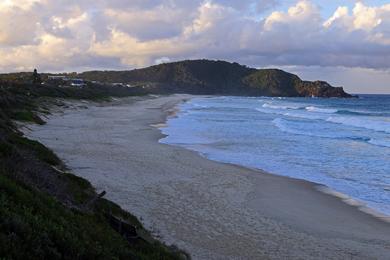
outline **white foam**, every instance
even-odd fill
[[[273,105],[269,103],[266,103],[261,106],[264,108],[279,109],[285,110],[288,109],[300,109],[300,107],[298,106],[285,106]]]
[[[320,117],[315,115],[311,115],[307,113],[291,112],[286,112],[286,110],[267,109],[261,108],[256,108],[257,111],[264,113],[271,114],[282,115],[290,117],[302,118],[307,119],[320,119]]]
[[[283,115],[291,117],[306,119],[317,120],[324,120],[325,118],[323,116],[314,114],[311,114],[303,112],[299,113],[301,112],[295,113],[289,112],[287,113],[283,113]]]
[[[284,106],[276,106],[283,109],[267,109],[270,105],[265,104],[262,106],[267,108],[256,108],[256,110],[263,113],[274,114],[282,115],[290,117],[306,119],[317,120],[322,120],[333,123],[341,124],[349,126],[367,129],[381,132],[390,133],[390,121],[386,121],[386,118],[376,117],[378,119],[373,119],[365,117],[357,116],[340,116],[336,115],[329,117],[329,113],[334,112],[332,113],[338,112],[330,109],[326,112],[318,113],[310,113],[310,108],[312,112],[319,109],[315,107],[306,107],[306,110],[291,110],[287,112],[282,107]]]
[[[195,103],[192,103],[193,106],[199,108],[210,108],[210,106],[203,105]]]
[[[323,119],[321,120],[326,120],[327,116],[325,118],[324,115],[319,114],[309,113],[303,110],[297,110],[299,109],[293,110],[289,110],[289,112],[286,112],[286,109],[279,109],[281,110],[276,109],[272,109],[256,108],[256,110],[263,113],[272,114],[282,115],[290,117],[306,119],[317,120]]]
[[[356,207],[361,211],[371,215],[380,219],[386,222],[390,223],[390,218],[389,216],[378,211],[372,208],[368,207],[366,203],[364,202],[351,197],[343,193],[334,190],[328,187],[323,185],[316,186],[317,190],[318,190],[326,194],[328,194],[336,197],[340,199],[345,203],[352,206]]]
[[[313,106],[307,106],[305,109],[308,111],[313,112],[325,113],[334,114],[332,113],[337,113],[338,111],[337,109],[321,108]]]

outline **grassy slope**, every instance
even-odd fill
[[[98,89],[91,87],[83,90],[63,89],[55,87],[8,83],[2,82],[0,88],[0,259],[180,259],[185,256],[176,250],[166,247],[157,241],[149,242],[139,239],[128,241],[118,233],[110,225],[106,215],[110,214],[123,219],[142,230],[142,226],[136,218],[108,200],[98,199],[91,206],[87,203],[96,198],[96,194],[89,182],[71,174],[54,170],[52,166],[65,169],[58,157],[43,145],[38,142],[26,139],[20,134],[12,123],[11,119],[44,123],[35,113],[43,109],[39,100],[43,97],[98,99],[106,98],[110,95],[117,96],[123,96],[135,94],[124,90]]]

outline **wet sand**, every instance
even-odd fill
[[[77,108],[68,109],[50,117],[45,126],[32,126],[27,135],[39,140],[56,152],[76,175],[86,178],[100,191],[107,190],[107,197],[139,217],[145,225],[158,237],[169,244],[174,244],[190,253],[194,259],[390,259],[390,224],[367,214],[331,195],[318,191],[318,185],[305,181],[270,174],[257,170],[211,161],[194,152],[181,148],[158,143],[163,136],[157,127],[164,123],[168,115],[173,113],[175,104],[191,97],[183,94],[156,98],[132,98],[118,101],[113,105],[88,104],[89,109]]]

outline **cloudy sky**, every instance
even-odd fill
[[[95,69],[130,69],[170,61],[199,58],[222,59],[237,62],[258,68],[267,67],[278,67],[297,74],[304,79],[319,79],[326,80],[337,86],[342,85],[349,91],[356,93],[390,93],[390,0],[232,0],[36,0],[0,0],[0,72],[23,71],[36,67],[41,71],[81,71]]]

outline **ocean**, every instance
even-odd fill
[[[161,130],[166,136],[160,142],[172,145],[177,145],[195,151],[208,158],[217,161],[236,164],[252,168],[262,169],[270,173],[302,179],[325,185],[335,191],[342,193],[367,206],[383,214],[390,216],[390,95],[360,95],[360,98],[344,99],[261,97],[235,97],[227,96],[194,98],[180,105],[177,115],[168,119],[166,127]]]

